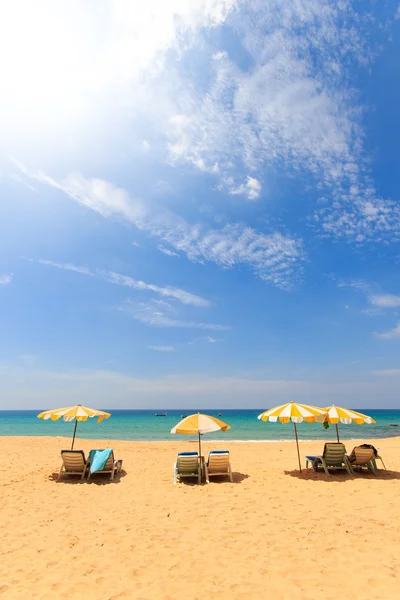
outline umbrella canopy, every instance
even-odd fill
[[[301,464],[296,423],[297,424],[304,421],[309,422],[324,422],[326,415],[326,410],[317,407],[291,402],[275,407],[261,413],[258,417],[259,420],[266,421],[277,422],[278,420],[282,423],[286,423],[293,422],[296,440],[298,459],[300,471],[301,473]]]
[[[217,418],[206,414],[197,413],[186,417],[173,428],[171,430],[171,435],[176,433],[193,435],[198,434],[199,444],[199,455],[201,455],[201,440],[200,438],[201,434],[209,433],[217,431],[226,431],[230,429],[230,426]]]
[[[332,406],[325,408],[326,414],[325,421],[336,425],[336,429],[337,439],[339,443],[339,434],[338,425],[339,421],[344,424],[350,424],[353,422],[357,424],[373,424],[377,422],[375,420],[368,416],[350,409],[345,408],[332,405]]]
[[[75,419],[76,420],[74,430],[71,448],[72,451],[76,435],[77,421],[85,421],[89,418],[97,417],[97,422],[99,423],[111,416],[111,413],[83,406],[79,404],[78,405],[44,411],[37,415],[40,418],[46,420],[51,420],[55,421],[61,418],[67,422],[71,422]]]

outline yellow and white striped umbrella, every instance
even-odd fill
[[[332,405],[332,406],[325,408],[326,414],[325,421],[336,425],[336,429],[337,439],[339,442],[339,434],[338,425],[339,421],[344,424],[350,424],[353,422],[360,425],[365,424],[373,424],[377,422],[371,417],[350,409],[345,408]]]
[[[324,422],[326,415],[326,410],[313,406],[290,402],[289,403],[275,407],[264,412],[259,415],[258,419],[265,421],[277,422],[278,420],[282,423],[286,424],[292,421],[294,426],[296,441],[299,466],[300,472],[302,471],[298,441],[297,429],[296,424],[300,423],[304,421],[309,422]]]
[[[217,418],[206,414],[197,413],[186,417],[173,428],[171,430],[171,434],[187,434],[191,435],[198,434],[199,444],[199,453],[201,456],[201,444],[200,435],[217,431],[226,431],[230,429],[230,426]]]
[[[51,420],[55,421],[61,418],[67,422],[71,422],[76,419],[71,449],[73,449],[75,439],[77,424],[78,421],[85,421],[89,418],[97,417],[97,422],[100,423],[111,416],[111,413],[91,408],[77,404],[79,405],[44,411],[37,415],[40,418],[46,420]]]
[[[357,424],[373,424],[377,422],[369,416],[363,414],[350,409],[340,407],[333,405],[324,409],[327,414],[327,419],[330,423],[337,424],[339,421],[344,424],[350,424],[353,422]]]
[[[287,423],[291,420],[294,424],[304,422],[302,421],[311,422],[323,422],[325,419],[326,410],[313,406],[290,402],[289,403],[275,407],[264,412],[259,415],[258,419],[265,421],[277,422],[278,420],[282,423]]]

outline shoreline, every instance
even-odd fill
[[[75,437],[75,446],[78,442],[87,443],[91,443],[100,441],[106,443],[114,443],[118,444],[123,443],[146,444],[160,444],[193,443],[198,444],[198,439],[185,439],[185,435],[178,435],[173,439],[139,439],[141,440],[133,439],[109,438],[100,437],[92,438]],[[214,439],[211,437],[201,438],[202,444],[264,444],[288,444],[295,443],[295,439],[293,435],[293,439],[247,439],[243,440],[239,439]],[[40,435],[12,435],[0,433],[0,439],[29,439],[68,440],[72,441],[72,436]],[[341,438],[340,441],[344,443],[349,442],[366,442],[371,443],[381,441],[400,440],[400,432],[399,435],[387,437],[369,437],[369,436],[349,438]],[[306,443],[313,444],[337,441],[335,435],[330,438],[316,438],[298,439],[299,444]]]

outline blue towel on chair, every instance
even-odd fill
[[[109,458],[113,451],[112,447],[102,450],[92,450],[89,452],[90,470],[91,474],[102,470],[105,466]]]

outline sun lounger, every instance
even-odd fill
[[[63,463],[59,473],[58,480],[64,475],[80,475],[82,480],[84,479],[89,463],[86,461],[84,452],[81,450],[62,450],[61,455]]]
[[[182,452],[178,454],[177,459],[174,465],[174,484],[176,484],[178,479],[182,477],[197,477],[199,485],[201,482],[201,469],[199,460],[199,456],[197,452]]]
[[[347,457],[352,471],[354,472],[355,469],[361,471],[363,467],[367,467],[368,471],[370,471],[376,475],[375,464],[375,454],[373,449],[371,448],[355,447],[350,455]]]
[[[106,474],[110,474],[110,480],[113,480],[116,472],[120,474],[122,467],[123,460],[115,460],[113,450],[111,449],[104,450],[91,450],[89,454],[89,468],[88,481],[94,473]],[[93,462],[98,460],[100,464],[99,467],[93,470]]]
[[[323,469],[327,475],[330,475],[329,468],[344,469],[350,474],[352,474],[351,468],[346,455],[346,450],[344,444],[336,442],[332,443],[326,443],[324,447],[323,456],[306,456],[306,467],[308,467],[308,463],[312,462],[315,470],[319,470]]]
[[[231,482],[233,482],[233,478],[231,466],[230,461],[230,456],[229,451],[225,450],[216,450],[210,452],[208,460],[205,466],[206,483],[210,483],[209,479],[211,475],[212,476],[216,476],[225,475],[229,477]]]

